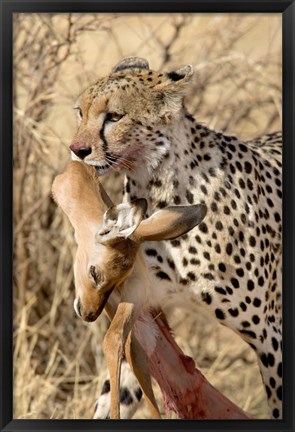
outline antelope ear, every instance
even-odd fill
[[[207,212],[207,206],[204,204],[196,204],[198,205],[184,206],[178,206],[168,207],[155,213],[147,219],[141,222],[137,229],[132,233],[131,239],[137,242],[167,240],[175,239],[177,237],[186,233],[202,222]]]
[[[143,218],[147,208],[147,201],[144,199],[138,199],[127,203],[123,203],[109,208],[105,213],[103,219],[103,224],[101,230],[96,235],[96,241],[101,244],[106,245],[112,245],[123,239],[127,239],[136,229],[139,225]]]

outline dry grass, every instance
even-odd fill
[[[14,29],[14,317],[14,418],[91,418],[95,399],[103,379],[104,361],[100,344],[108,324],[103,316],[94,324],[86,324],[76,318],[72,306],[74,295],[72,261],[75,249],[71,228],[51,199],[50,189],[54,176],[63,169],[69,157],[68,146],[76,128],[72,108],[76,95],[89,83],[105,73],[125,55],[138,55],[148,58],[153,69],[171,70],[175,66],[191,63],[195,66],[196,74],[192,90],[187,97],[187,103],[198,119],[211,127],[247,138],[281,128],[281,20],[279,15],[107,15],[60,15],[20,14],[15,16]],[[179,311],[172,311],[171,320],[179,343],[187,353],[192,355],[209,380],[243,408],[259,418],[267,417],[266,402],[254,354],[237,336],[201,315],[188,318]],[[117,200],[121,189],[120,176],[105,179],[107,189]],[[144,404],[136,416],[142,418],[148,416]]]

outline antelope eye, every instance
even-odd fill
[[[125,114],[121,114],[113,112],[110,112],[106,114],[106,120],[112,122],[117,122],[122,118],[123,118]]]
[[[101,271],[96,268],[96,267],[91,265],[89,269],[89,273],[90,275],[94,281],[96,285],[100,285],[103,281],[103,276]]]

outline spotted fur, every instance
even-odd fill
[[[280,418],[282,414],[281,299],[282,174],[281,151],[281,133],[274,133],[249,141],[242,141],[235,137],[211,130],[193,118],[183,105],[183,97],[193,72],[190,66],[168,73],[159,73],[150,70],[146,62],[133,58],[122,62],[107,76],[85,90],[77,102],[79,128],[71,146],[73,158],[96,166],[98,173],[104,174],[112,170],[125,171],[124,195],[126,200],[144,197],[148,202],[148,214],[172,204],[180,205],[204,202],[208,208],[207,216],[201,224],[189,233],[177,239],[157,244],[149,243],[144,246],[145,253],[155,280],[155,291],[151,297],[152,303],[182,306],[202,305],[214,318],[240,335],[256,352],[271,411],[272,418]]]
[[[137,380],[131,371],[129,366],[127,362],[123,360],[121,369],[120,394],[120,414],[121,418],[131,418],[136,411],[142,399],[142,391],[138,384]],[[110,385],[109,374],[106,378],[103,385],[100,396],[97,401],[95,406],[94,419],[109,419],[110,409]]]

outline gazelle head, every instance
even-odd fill
[[[132,270],[139,244],[131,240],[129,236],[134,230],[143,218],[146,207],[146,200],[139,200],[129,204],[110,207],[104,214],[101,222],[96,224],[95,228],[92,232],[92,235],[87,242],[79,242],[74,264],[74,269],[76,298],[74,304],[75,311],[80,317],[86,321],[94,321],[101,313],[110,295],[115,287],[120,287],[129,275]],[[115,223],[115,216],[121,219]],[[84,229],[88,230],[89,226]]]
[[[78,162],[71,162],[64,173],[56,177],[52,189],[54,198],[67,215],[75,230],[75,234],[78,246],[74,266],[76,297],[74,305],[77,314],[85,321],[94,321],[101,313],[112,291],[126,280],[132,271],[140,244],[145,241],[156,241],[173,239],[189,231],[201,222],[206,215],[207,207],[202,204],[187,206],[173,206],[157,211],[147,219],[143,220],[147,205],[146,200],[138,199],[129,203],[114,205],[100,184],[94,168]]]

